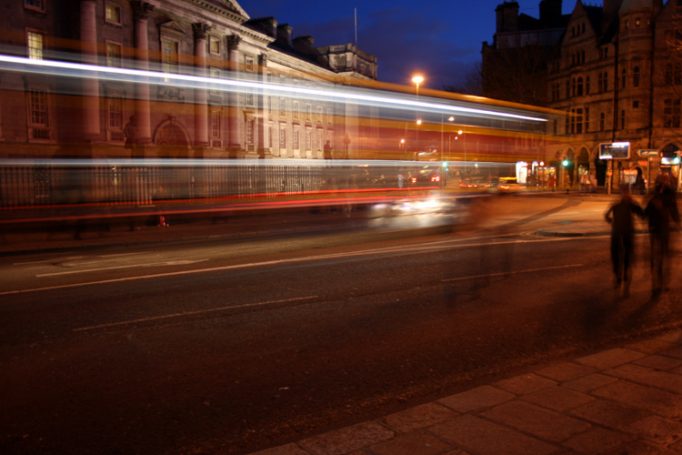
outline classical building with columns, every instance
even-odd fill
[[[536,102],[564,113],[563,118],[553,123],[548,132],[555,139],[547,142],[546,159],[561,169],[566,185],[590,181],[602,186],[629,180],[640,167],[645,178],[654,179],[658,173],[671,171],[679,176],[679,166],[670,165],[682,146],[681,104],[682,94],[682,0],[604,0],[603,6],[593,6],[577,0],[571,15],[561,15],[562,0],[541,0],[541,20],[532,21],[519,12],[518,2],[511,1],[500,4],[497,11],[497,29],[494,45],[484,44],[484,79],[492,83],[484,94],[495,96],[497,87],[493,75],[505,72],[506,68],[495,64],[507,47],[543,55],[538,66],[528,67],[527,71],[536,70],[525,78],[536,82],[530,85],[544,87]],[[613,172],[609,172],[607,161],[599,159],[600,143],[630,142],[631,159],[613,162]],[[526,92],[509,89],[506,98],[521,100]]]
[[[355,107],[311,99],[274,96],[261,92],[242,93],[169,85],[134,84],[97,78],[71,79],[44,75],[6,72],[0,74],[0,157],[117,157],[230,158],[249,157],[322,158],[325,150],[336,157],[350,157],[363,145],[354,139],[358,118]],[[312,36],[294,37],[290,26],[270,18],[254,19],[234,0],[19,0],[2,5],[0,40],[2,52],[37,59],[71,61],[106,66],[216,77],[242,78],[246,80],[306,86],[314,82],[349,84],[358,79],[377,79],[377,59],[351,44],[316,48]]]

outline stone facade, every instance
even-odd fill
[[[562,168],[563,184],[568,186],[590,181],[604,187],[630,181],[639,167],[650,183],[660,171],[679,175],[679,166],[665,164],[674,157],[682,142],[680,103],[682,96],[682,30],[680,26],[682,15],[682,2],[675,0],[605,0],[604,6],[589,6],[578,0],[573,11],[563,24],[561,39],[551,48],[544,75],[546,102],[541,103],[559,111],[563,115],[549,127],[553,140],[548,143],[547,160]],[[631,158],[627,160],[607,162],[599,159],[599,144],[613,142],[630,142]],[[484,71],[495,71],[492,67],[484,67]]]
[[[93,79],[80,80],[10,72],[0,73],[0,157],[134,157],[219,158],[249,157],[322,158],[326,143],[336,157],[349,157],[362,145],[346,139],[358,120],[346,115],[347,106],[320,101],[274,96],[264,93],[226,93],[214,90],[126,83]],[[249,80],[306,86],[314,82],[347,82],[353,78],[376,79],[377,59],[350,45],[315,49],[311,37],[292,37],[292,28],[271,18],[253,19],[233,0],[24,0],[0,5],[3,52],[38,59],[77,61],[99,65],[215,77],[235,77]],[[341,54],[345,59],[343,65],[338,64]]]

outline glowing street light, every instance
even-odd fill
[[[411,79],[411,83],[415,84],[416,90],[416,97],[419,98],[419,89],[421,85],[425,80],[425,77],[420,73],[414,73]],[[417,129],[416,134],[415,143],[417,147],[417,150],[419,150],[419,129]],[[416,125],[419,126],[422,124],[422,119],[417,116]]]
[[[421,74],[417,73],[412,76],[411,81],[416,87],[416,93],[418,97],[419,92],[419,88],[424,81],[425,81],[425,77]]]

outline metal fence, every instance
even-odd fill
[[[0,163],[0,208],[49,206],[54,205],[111,204],[149,205],[157,201],[209,199],[255,196],[276,198],[289,194],[301,194],[325,191],[401,187],[405,179],[398,176],[440,171],[440,163],[374,161],[270,160],[156,160],[141,162],[130,160],[53,160],[35,161],[8,160]],[[420,184],[437,185],[430,182],[420,182]]]

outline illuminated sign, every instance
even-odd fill
[[[624,160],[630,158],[630,142],[614,142],[612,143],[606,143],[600,144],[599,149],[599,158],[603,160]]]
[[[673,155],[665,155],[661,157],[661,165],[668,166],[676,166],[680,165],[681,160],[679,155],[675,154]]]

